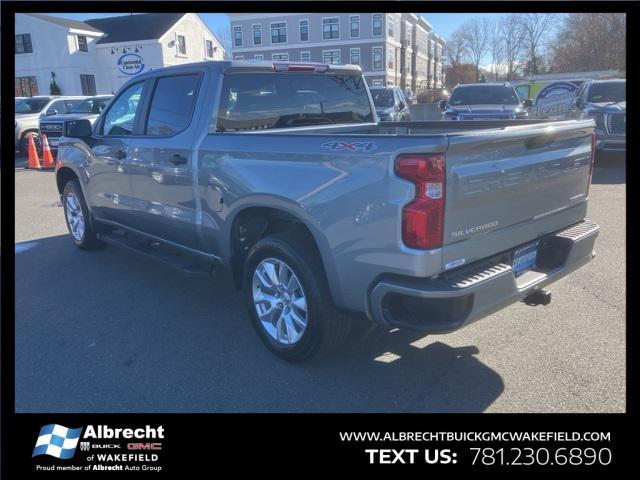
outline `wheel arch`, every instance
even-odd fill
[[[338,306],[341,302],[339,284],[331,250],[327,239],[307,213],[293,206],[279,204],[275,206],[271,201],[269,205],[261,204],[249,204],[237,209],[232,216],[228,217],[226,237],[228,257],[228,262],[232,271],[234,282],[237,288],[242,288],[242,277],[244,262],[248,253],[255,243],[269,234],[294,229],[308,237],[321,261],[330,289],[333,301]]]

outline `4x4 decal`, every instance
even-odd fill
[[[375,150],[378,148],[376,142],[358,142],[350,143],[343,141],[329,141],[331,142],[326,142],[321,145],[321,148],[323,148],[334,151],[344,150],[351,151],[362,151],[367,152]]]

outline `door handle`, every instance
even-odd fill
[[[178,154],[174,154],[171,158],[170,156],[169,162],[175,165],[187,164],[187,159],[185,156]]]

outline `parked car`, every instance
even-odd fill
[[[15,148],[25,155],[28,154],[29,137],[33,137],[37,144],[39,142],[39,121],[41,117],[66,113],[77,103],[86,97],[79,96],[32,96],[15,103]]]
[[[610,79],[608,80],[593,80],[585,82],[578,91],[571,111],[574,117],[579,119],[586,118],[592,118],[596,124],[596,148],[600,151],[626,151],[626,79]]]
[[[478,83],[457,85],[453,90],[448,100],[441,100],[439,105],[443,113],[442,120],[479,120],[502,119],[523,119],[528,117],[527,108],[532,105],[531,99],[520,100],[513,86],[507,83]]]
[[[410,121],[410,110],[403,93],[399,87],[373,87],[370,90],[378,118],[382,121]]]
[[[436,122],[376,123],[375,108],[359,66],[230,61],[212,61],[155,69],[130,79],[93,124],[84,118],[71,123],[60,143],[55,177],[71,239],[78,248],[92,249],[104,242],[146,255],[192,273],[209,273],[213,267],[228,267],[259,337],[270,350],[289,361],[302,361],[336,347],[348,333],[352,313],[388,328],[407,328],[429,333],[450,332],[517,301],[546,305],[551,297],[544,287],[590,261],[599,227],[585,219],[592,164],[593,120],[547,122],[504,120],[484,129],[466,122]]]
[[[403,93],[405,99],[407,104],[409,105],[418,103],[417,102],[417,98],[415,93],[409,89],[406,89]]]
[[[39,131],[47,136],[48,142],[52,151],[57,151],[59,138],[64,135],[65,127],[69,122],[81,119],[87,119],[93,124],[102,110],[107,106],[113,97],[113,95],[98,95],[100,96],[89,97],[79,102],[70,108],[67,113],[63,114],[41,117],[39,124]]]

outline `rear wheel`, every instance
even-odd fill
[[[71,237],[75,245],[83,249],[96,249],[101,247],[103,243],[98,240],[96,232],[91,223],[88,209],[80,187],[76,180],[70,180],[65,185],[62,197],[62,203],[64,210],[66,223]]]
[[[245,299],[253,325],[264,344],[275,354],[289,362],[302,362],[318,355],[323,356],[336,349],[344,340],[349,330],[350,319],[336,311],[332,303],[322,264],[309,237],[301,232],[287,231],[263,238],[251,250],[245,264],[243,283]]]

